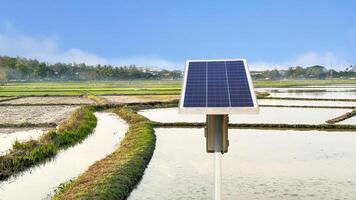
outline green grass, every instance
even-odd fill
[[[88,170],[77,178],[67,184],[61,185],[60,189],[53,197],[53,199],[60,199],[64,200],[69,199],[85,199],[122,200],[127,198],[132,190],[142,177],[145,169],[149,162],[153,154],[155,147],[155,138],[154,131],[149,120],[137,114],[128,108],[116,108],[113,111],[126,121],[129,125],[129,129],[119,147],[112,154],[90,166]]]
[[[88,93],[99,95],[120,94],[124,95],[135,94],[180,94],[181,81],[161,80],[136,80],[134,81],[110,81],[88,82],[84,81],[80,82],[42,82],[10,83],[5,86],[0,86],[0,96],[23,96],[66,95],[82,95]]]
[[[32,140],[21,143],[16,141],[9,153],[0,157],[0,180],[4,180],[13,175],[15,175],[31,167],[54,157],[60,149],[64,149],[70,146],[72,146],[83,140],[88,135],[92,132],[96,125],[96,119],[90,107],[82,107],[75,111],[71,117],[63,124],[61,124],[58,131],[50,131],[44,135],[38,140]]]
[[[5,86],[0,86],[0,96],[30,96],[63,95],[81,95],[89,93],[97,95],[121,95],[144,94],[180,94],[180,89],[182,84],[181,80],[136,80],[132,81],[106,81],[90,82],[86,81],[78,82],[36,82],[14,83],[10,83]],[[356,84],[356,80],[351,80],[331,79],[329,80],[301,80],[263,81],[254,81],[255,87],[286,87],[303,86],[341,84]]]

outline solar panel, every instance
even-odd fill
[[[258,112],[258,107],[249,71],[247,67],[246,60],[242,59],[234,59],[232,60],[191,60],[186,62],[185,72],[183,86],[179,108],[181,113],[221,114],[239,113]]]

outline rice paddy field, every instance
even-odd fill
[[[182,81],[158,81],[65,82],[61,83],[10,83],[0,88],[0,200],[6,199],[127,199],[131,200],[150,199],[213,199],[214,180],[213,173],[214,155],[206,153],[204,129],[197,127],[185,128],[182,124],[205,123],[205,115],[178,115],[177,102]],[[248,128],[229,128],[229,152],[223,155],[223,199],[356,199],[356,117],[351,113],[356,107],[356,80],[316,80],[314,81],[255,81],[256,91],[270,94],[258,99],[260,115],[229,115],[230,124],[248,124]],[[35,153],[31,150],[38,145],[47,145],[40,148],[52,148],[51,145],[64,146],[42,161],[36,161],[37,157],[31,158],[38,164],[25,166],[23,170],[3,179],[1,168],[6,170],[6,161],[16,155],[23,154],[28,158]],[[75,128],[84,120],[89,120],[75,112],[84,106],[98,120],[94,130],[84,136]],[[330,125],[330,119],[343,119],[332,124],[328,130],[319,129],[317,125]],[[301,125],[297,127],[277,128],[281,125]],[[44,156],[51,150],[37,150]],[[54,133],[67,133],[67,136],[55,136]],[[264,128],[258,127],[259,124],[266,124]],[[168,126],[176,123],[175,127]]]
[[[12,96],[44,96],[81,95],[89,93],[99,95],[142,94],[179,94],[182,83],[180,80],[133,80],[131,81],[102,81],[94,82],[96,81],[86,82],[36,82],[14,83],[9,83],[4,86],[0,86],[0,98]],[[322,87],[324,86],[328,87],[342,86],[338,88],[342,90],[342,88],[351,86],[352,88],[356,81],[354,80],[343,80],[338,79],[334,80],[296,80],[274,81],[254,81],[255,88],[267,88],[300,87]]]

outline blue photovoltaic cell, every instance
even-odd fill
[[[187,74],[187,79],[185,85],[184,107],[254,107],[252,96],[251,96],[249,84],[245,68],[243,61],[221,61],[195,62],[193,61],[189,63]]]
[[[224,62],[218,61],[220,62],[209,62],[207,63],[208,67],[208,84],[207,91],[208,97],[207,101],[208,103],[207,107],[230,107],[227,80],[225,68],[225,62],[223,61]]]
[[[189,68],[187,76],[184,101],[184,106],[187,107],[205,107],[207,106],[206,102],[206,69],[207,67],[206,62],[191,62],[188,67]]]
[[[227,61],[226,64],[227,74],[229,85],[230,99],[231,103],[231,107],[252,107],[253,105],[252,97],[251,96],[250,89],[243,61]]]

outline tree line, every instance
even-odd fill
[[[29,59],[17,57],[0,56],[0,84],[3,84],[8,81],[67,81],[96,80],[122,80],[145,79],[149,79],[153,80],[164,79],[177,80],[182,78],[182,71],[178,70],[156,70],[148,67],[144,68],[133,65],[116,67],[109,65],[87,65],[83,63],[57,63],[53,64],[39,61],[35,59]],[[277,69],[261,71],[251,71],[252,78],[256,80],[269,80],[292,79],[315,79],[338,78],[356,78],[356,65],[351,65],[343,70],[337,71],[333,69],[328,69],[323,66],[315,65],[316,66],[304,67],[299,66],[295,67],[291,67],[286,70],[277,70]]]
[[[277,69],[261,71],[255,71],[251,72],[252,78],[254,79],[261,80],[266,79],[264,80],[269,80],[292,79],[316,79],[339,78],[345,78],[343,79],[351,78],[356,78],[356,65],[351,65],[343,70],[337,71],[333,69],[327,69],[326,67],[318,65],[314,65],[316,66],[304,67],[299,66],[295,67],[290,67],[286,70],[277,70]]]
[[[0,56],[0,82],[9,81],[62,81],[101,80],[121,80],[144,79],[181,79],[183,73],[179,70],[156,70],[149,68],[143,68],[133,65],[116,67],[109,65],[87,65],[83,63],[78,64],[74,63],[69,64],[65,63],[58,63],[52,64],[39,61],[35,59],[29,59],[18,57],[15,58],[6,56]]]

